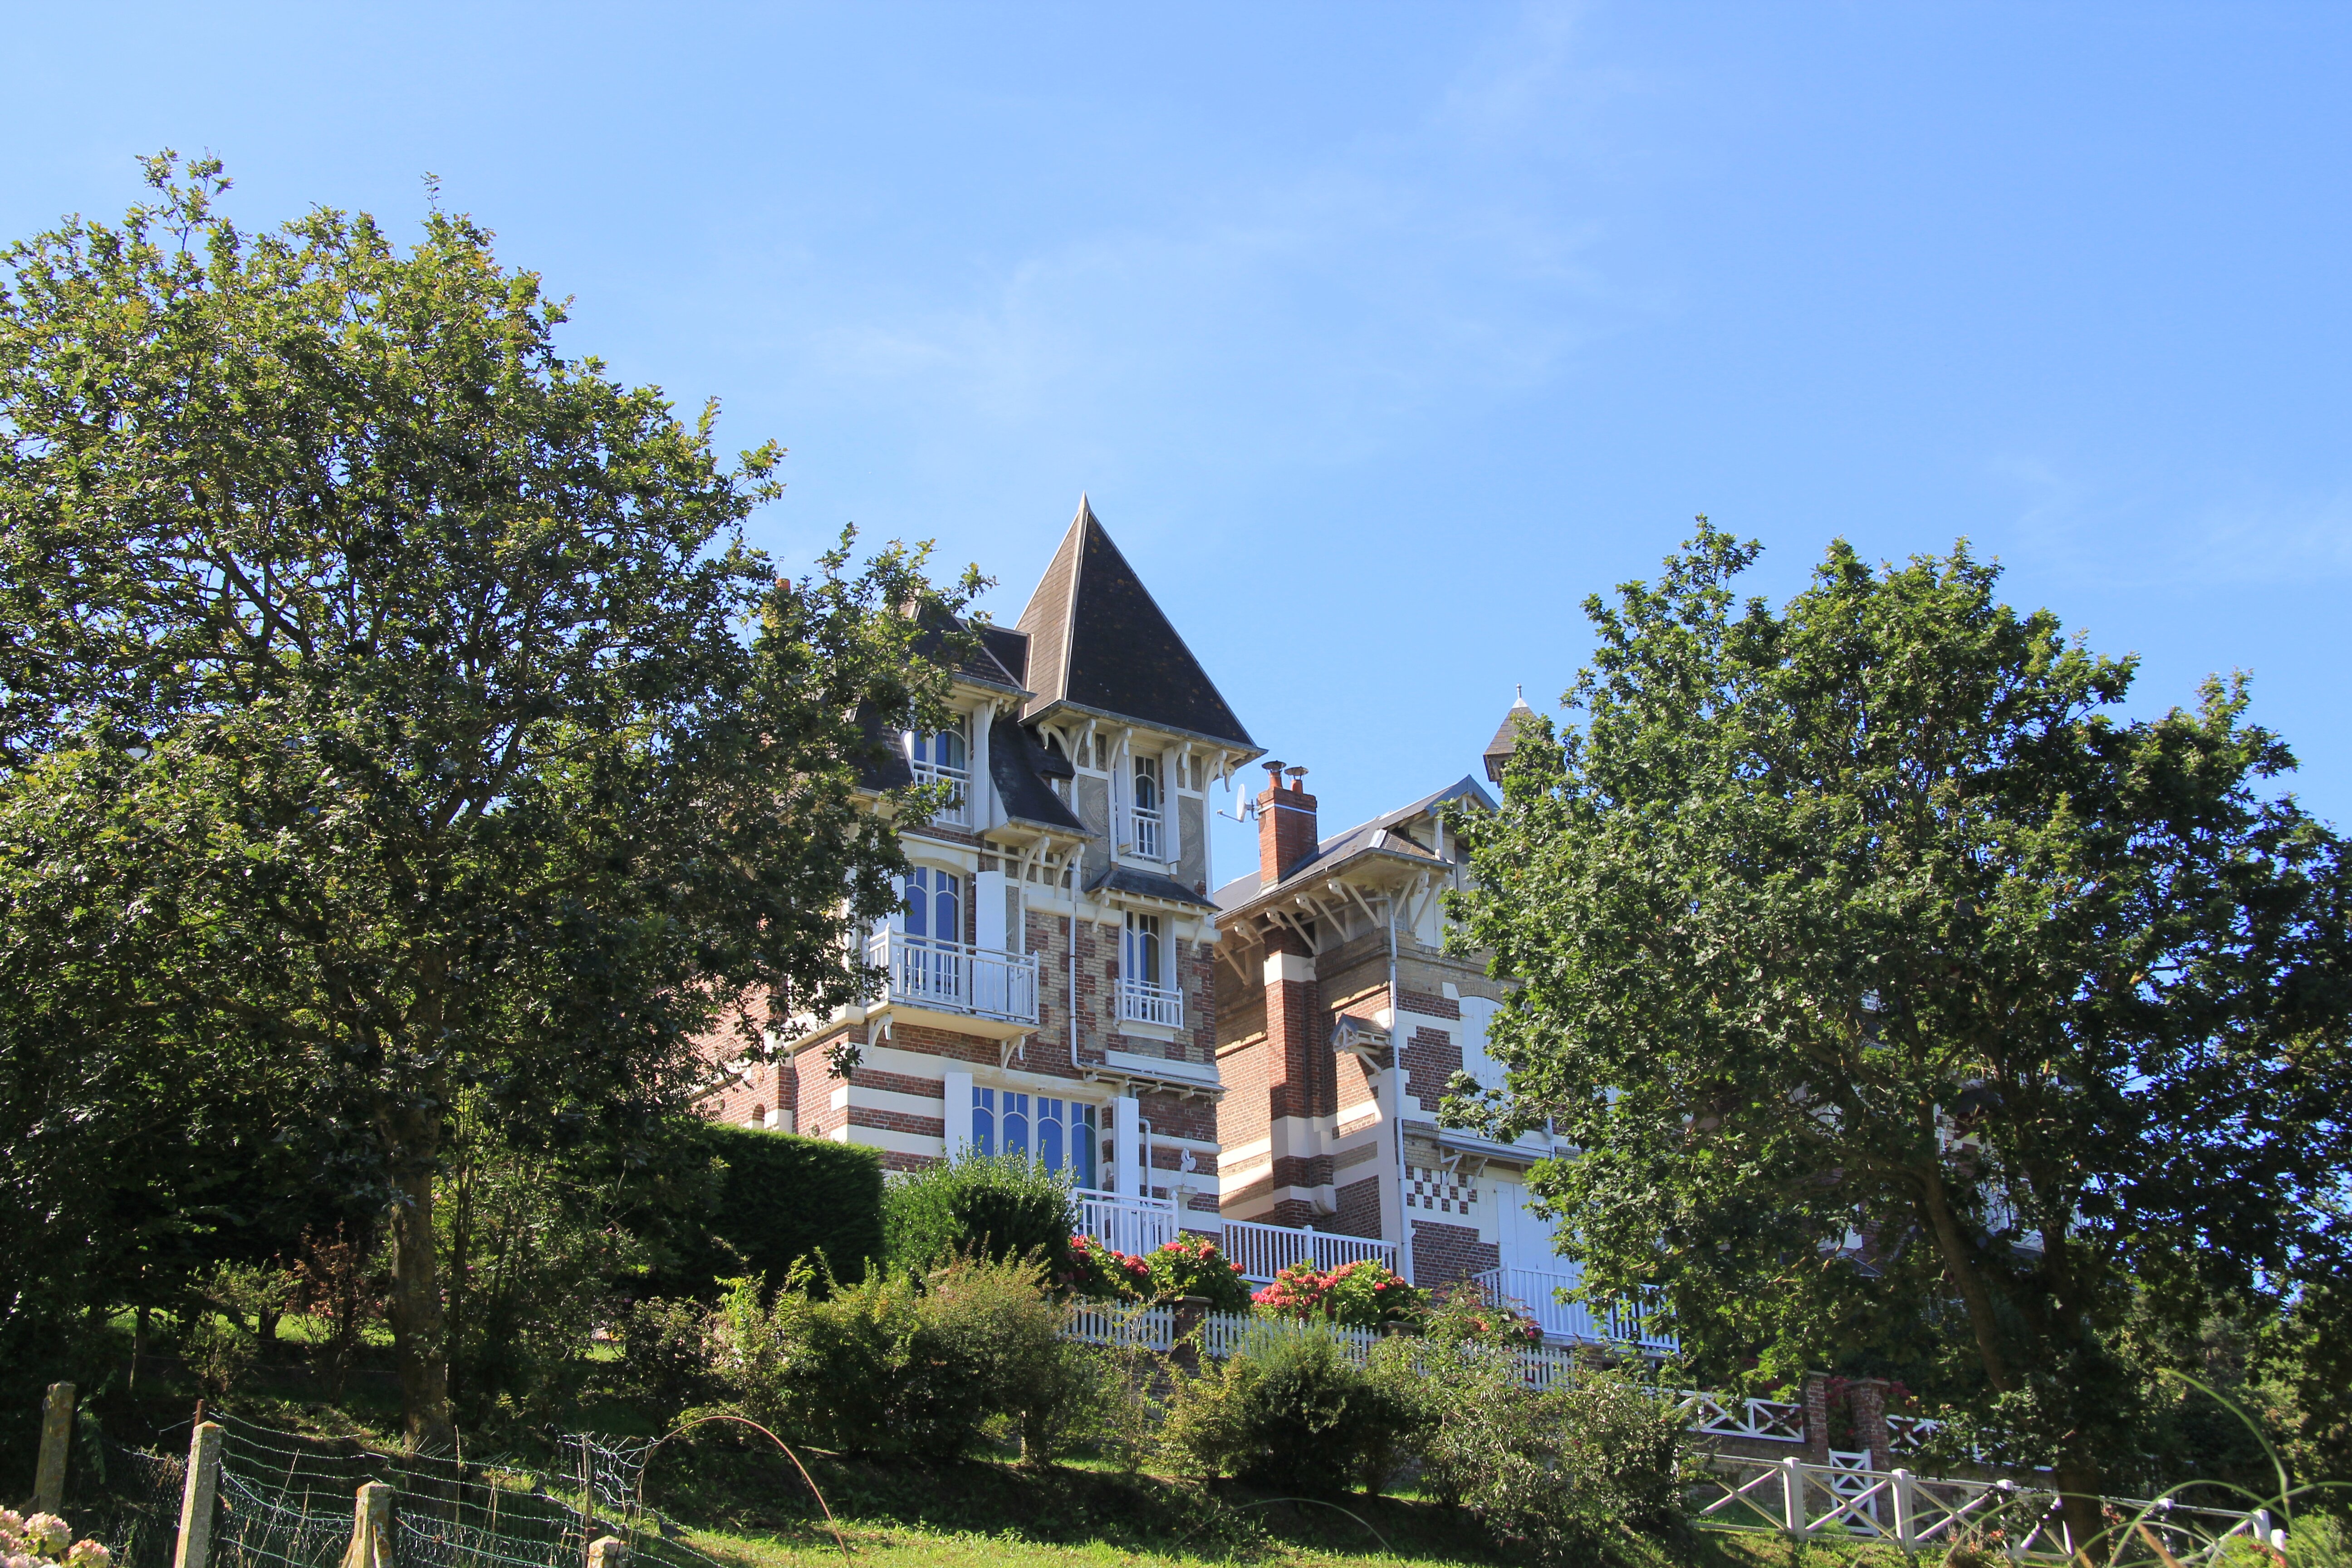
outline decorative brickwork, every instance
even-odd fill
[[[1499,1246],[1479,1242],[1476,1228],[1420,1219],[1412,1222],[1415,1282],[1429,1286],[1468,1278],[1500,1267]]]
[[[1826,1373],[1808,1372],[1803,1378],[1804,1449],[1807,1461],[1817,1464],[1827,1464],[1829,1456],[1829,1380]]]
[[[1417,1027],[1403,1047],[1408,1090],[1425,1110],[1434,1111],[1444,1095],[1446,1086],[1454,1074],[1463,1069],[1463,1051],[1450,1032],[1429,1026]]]
[[[1441,994],[1401,989],[1398,999],[1400,1011],[1454,1020],[1461,1018],[1461,1011],[1458,1003]]]
[[[894,1110],[853,1104],[848,1108],[847,1118],[850,1127],[873,1129],[921,1137],[943,1138],[946,1131],[943,1118],[919,1116]]]
[[[1441,1166],[1420,1165],[1408,1163],[1406,1169],[1405,1207],[1412,1212],[1474,1215],[1478,1189],[1475,1183]]]

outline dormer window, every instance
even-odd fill
[[[951,804],[933,814],[932,822],[958,826],[969,825],[969,749],[961,721],[954,728],[932,732],[908,731],[905,738],[915,782],[919,784],[947,784],[955,791]]]
[[[1161,858],[1162,803],[1160,758],[1138,754],[1133,760],[1133,770],[1129,843],[1130,852],[1146,858]]]

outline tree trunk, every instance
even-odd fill
[[[2059,1454],[2053,1472],[2062,1493],[2062,1506],[2066,1525],[2081,1561],[2095,1563],[2106,1563],[2112,1556],[2116,1543],[2101,1534],[2107,1528],[2101,1500],[2103,1470],[2095,1459],[2070,1451]]]
[[[1997,1393],[2009,1393],[2016,1386],[2000,1343],[1999,1325],[1989,1292],[1978,1272],[1942,1186],[1939,1172],[1929,1172],[1923,1202],[1937,1246],[1964,1305],[1988,1381]]]
[[[454,1426],[448,1386],[446,1321],[438,1276],[434,1229],[434,1175],[429,1156],[413,1147],[408,1152],[415,1169],[399,1181],[400,1200],[391,1207],[392,1284],[390,1306],[406,1434],[412,1447],[446,1448],[454,1447]]]

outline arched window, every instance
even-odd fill
[[[764,1128],[767,1124],[767,1108],[762,1104],[755,1104],[752,1108],[749,1120],[749,1124],[756,1128]]]
[[[995,1090],[975,1085],[973,1095],[971,1146],[972,1152],[982,1156],[992,1155],[995,1152]]]
[[[946,942],[962,941],[961,879],[955,872],[929,868],[911,868],[901,889],[906,908],[905,929],[908,935],[935,938]]]
[[[1030,1134],[1029,1095],[1007,1090],[1003,1096],[1003,1109],[1001,1142],[1003,1153],[1030,1153]]]

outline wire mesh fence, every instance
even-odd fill
[[[590,1542],[610,1535],[628,1542],[635,1561],[651,1568],[720,1568],[718,1563],[640,1509],[636,1489],[651,1442],[570,1435],[557,1444],[568,1475],[547,1474],[501,1459],[383,1451],[357,1439],[319,1438],[268,1427],[225,1412],[211,1416],[222,1429],[217,1491],[209,1556],[210,1568],[338,1568],[353,1536],[355,1499],[362,1485],[376,1481],[394,1489],[393,1556],[404,1568],[583,1568]],[[110,1444],[100,1527],[121,1568],[170,1568],[187,1464]]]

